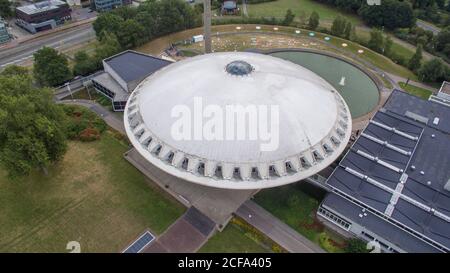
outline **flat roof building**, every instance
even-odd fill
[[[98,11],[106,11],[111,10],[118,7],[125,5],[130,5],[132,4],[132,0],[94,0],[95,8]]]
[[[450,107],[440,103],[422,99],[395,89],[383,107],[377,112],[326,182],[332,192],[327,195],[318,211],[318,215],[357,236],[368,241],[376,240],[385,252],[450,252]]]
[[[114,112],[115,111],[123,111],[124,108],[130,94],[143,79],[155,72],[171,63],[172,62],[149,55],[130,50],[128,50],[103,60],[104,72],[92,79],[92,83],[95,89],[102,94],[111,99]]]
[[[436,95],[431,95],[429,99],[435,102],[450,106],[450,82],[444,81],[441,86]]]
[[[71,9],[67,3],[59,0],[48,0],[46,1],[36,2],[36,3],[18,7],[16,9],[16,24],[20,26],[30,32],[33,33],[54,28],[58,25],[62,24],[66,21],[71,19]]]

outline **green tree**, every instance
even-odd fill
[[[382,0],[382,5],[368,5],[367,3],[363,3],[361,7],[358,11],[358,13],[365,22],[370,26],[381,27],[383,26],[389,29],[402,28],[407,28],[411,27],[415,24],[416,18],[413,12],[412,6],[408,1],[388,0]]]
[[[424,81],[429,82],[436,82],[438,79],[443,77],[445,72],[445,68],[442,62],[438,59],[433,59],[429,61],[424,63],[424,65],[420,68],[419,73],[420,78]]]
[[[138,11],[137,10],[135,7],[131,6],[121,6],[117,8],[116,8],[110,12],[112,13],[119,16],[120,17],[124,20],[132,19],[136,16]]]
[[[159,31],[158,27],[159,21],[159,10],[155,4],[150,5],[148,2],[143,2],[139,7],[139,11],[135,18],[136,21],[144,27],[146,36],[148,39],[152,39],[158,36]],[[203,7],[203,4],[199,5]]]
[[[416,51],[414,55],[411,58],[408,63],[408,68],[413,71],[417,72],[420,67],[421,67],[422,53],[422,46],[423,45],[419,44],[416,49]]]
[[[104,33],[112,33],[117,37],[122,47],[128,48],[147,40],[174,32],[192,28],[201,25],[202,21],[201,12],[194,7],[182,0],[174,0],[154,1],[153,0],[143,2],[137,7],[123,7],[107,13],[101,13],[93,24],[94,29],[99,40],[103,38]]]
[[[102,63],[101,64],[102,60],[118,53],[122,50],[121,46],[115,34],[106,32],[105,31],[102,35],[103,38],[100,40],[100,44],[96,47],[94,57],[95,61],[96,60],[98,68],[99,67],[101,67]]]
[[[339,14],[339,16],[335,18],[332,24],[331,29],[331,34],[337,36],[342,37],[344,33],[346,25],[346,20],[342,17]]]
[[[98,68],[97,62],[95,58],[90,57],[85,51],[80,51],[75,54],[74,58],[75,60],[75,64],[73,68],[73,74],[76,75],[86,75],[95,72]]]
[[[194,12],[194,10],[189,4],[184,1],[178,0],[167,0],[163,1],[157,1],[156,4],[159,15],[158,16],[158,32],[157,36],[161,36],[173,32],[191,28],[198,25],[201,20],[200,16]]]
[[[366,253],[370,252],[367,250],[367,243],[362,240],[354,238],[348,240],[346,246],[344,250],[347,253]]]
[[[30,71],[25,67],[20,66],[16,65],[8,65],[0,74],[2,76],[28,76],[30,75]]]
[[[445,8],[445,4],[446,0],[435,0],[435,1],[437,5],[440,9],[444,9]]]
[[[441,30],[437,36],[436,41],[436,50],[439,51],[443,51],[445,47],[449,44],[450,44],[450,26],[447,27]]]
[[[357,12],[357,11],[361,6],[361,2],[363,1],[357,0],[335,0],[335,3],[337,7],[345,10],[351,12]]]
[[[309,20],[308,25],[310,29],[314,30],[319,26],[320,20],[319,14],[317,12],[313,11],[309,18]]]
[[[93,25],[97,38],[100,40],[104,37],[101,36],[106,32],[111,33],[116,33],[124,22],[124,20],[118,15],[112,13],[106,12],[108,13],[100,13],[100,14],[94,22]]]
[[[121,25],[116,33],[117,37],[118,40],[122,48],[127,49],[129,49],[135,47],[141,43],[145,34],[145,29],[139,23],[132,19],[128,19]]]
[[[38,83],[44,86],[55,86],[63,83],[71,78],[70,68],[69,70],[67,58],[56,50],[48,47],[44,47],[33,54],[34,60],[33,72],[34,76]]]
[[[336,17],[333,21],[332,24],[332,25],[330,30],[332,35],[338,36],[339,32],[339,29],[341,16]]]
[[[290,8],[286,12],[283,22],[283,25],[289,26],[293,21],[295,17],[295,15]]]
[[[442,51],[447,57],[448,58],[450,58],[450,42],[449,45],[448,43]]]
[[[381,30],[373,29],[370,33],[370,39],[368,43],[368,47],[377,52],[382,53],[383,50],[384,40]]]
[[[347,22],[345,26],[344,33],[344,38],[349,39],[351,38],[353,29],[351,22]]]
[[[14,12],[11,5],[13,3],[8,0],[0,0],[0,17],[7,18],[12,17],[14,14]]]
[[[49,165],[62,157],[66,149],[66,134],[65,127],[66,121],[65,116],[60,107],[53,102],[53,91],[47,88],[37,89],[33,85],[30,77],[21,75],[7,76],[0,75],[0,163],[12,178],[28,174],[35,169],[41,169],[46,173]]]

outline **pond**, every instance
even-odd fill
[[[372,111],[378,103],[379,99],[379,92],[377,87],[373,80],[364,72],[355,66],[344,61],[333,57],[311,52],[293,51],[282,51],[271,53],[270,55],[294,62],[314,72],[329,82],[337,90],[338,90],[348,105],[353,118],[358,118]]]

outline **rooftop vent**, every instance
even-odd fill
[[[438,125],[439,123],[439,118],[437,117],[435,117],[433,121],[434,126],[435,125]]]
[[[444,189],[448,191],[450,191],[450,178],[449,178],[444,186]]]
[[[428,123],[428,118],[425,117],[415,113],[408,111],[406,111],[405,114],[405,116],[419,122],[426,124]]]

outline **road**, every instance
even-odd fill
[[[251,200],[247,200],[237,211],[236,214],[270,238],[291,253],[324,253],[324,250],[301,235],[290,227],[268,212]]]
[[[429,23],[425,22],[421,20],[417,20],[416,24],[417,26],[426,30],[432,31],[434,35],[438,35],[441,30],[440,28],[433,25]]]
[[[10,48],[0,49],[0,68],[12,64],[20,64],[30,60],[32,57],[34,52],[45,46],[61,50],[90,41],[91,40],[95,39],[95,33],[92,27],[92,24],[88,24],[82,25],[53,34],[46,35]]]

